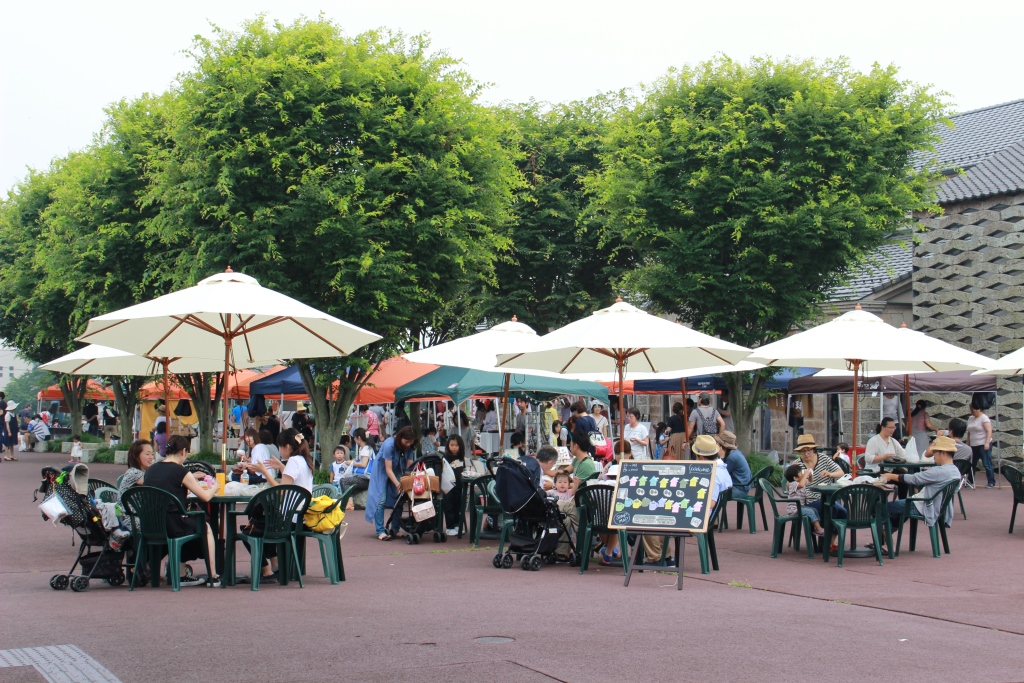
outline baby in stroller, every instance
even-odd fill
[[[491,561],[495,568],[510,568],[515,561],[520,561],[522,570],[538,571],[543,563],[555,564],[560,534],[570,535],[564,524],[565,516],[560,510],[556,499],[551,498],[535,484],[528,469],[518,460],[506,458],[499,463],[495,476],[495,494],[503,510],[501,530],[498,552]],[[568,559],[571,565],[576,567],[580,559],[569,537]]]

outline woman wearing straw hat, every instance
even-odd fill
[[[843,476],[844,472],[831,457],[819,457],[814,437],[808,434],[798,436],[796,451],[800,456],[800,463],[803,469],[812,470],[812,481],[818,483],[831,483]],[[807,506],[815,510],[820,518],[823,516],[821,494],[808,488],[806,492],[806,498]],[[832,517],[836,519],[846,519],[848,515],[843,505],[835,504],[832,510]],[[835,550],[834,538],[830,550]]]

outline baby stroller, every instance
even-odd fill
[[[448,542],[443,517],[443,494],[440,487],[440,477],[443,470],[442,458],[438,455],[427,455],[415,460],[409,473],[402,477],[400,481],[401,487],[388,525],[391,529],[397,514],[398,527],[406,533],[406,543],[417,545],[424,534],[432,532],[434,543]],[[423,474],[424,492],[420,494],[415,493],[414,489],[417,472],[432,470],[434,475]],[[432,503],[433,511],[431,516],[429,507],[416,510],[413,508],[428,502]]]
[[[534,484],[526,467],[517,460],[506,458],[501,461],[496,470],[494,491],[504,513],[498,551],[491,562],[495,568],[511,568],[514,561],[520,561],[522,570],[538,571],[543,563],[554,565],[560,534],[564,532],[569,540],[569,553],[570,563],[575,565],[577,555],[573,542],[564,522],[565,516],[558,508],[556,500],[550,498]]]
[[[122,585],[126,579],[124,560],[124,552],[111,547],[111,536],[103,524],[101,515],[88,496],[88,467],[78,463],[69,469],[54,475],[51,468],[43,468],[43,481],[39,490],[46,494],[42,505],[47,511],[59,510],[57,517],[62,525],[70,527],[80,540],[80,548],[76,559],[68,573],[54,575],[50,580],[50,587],[55,590],[63,590],[70,587],[73,592],[87,591],[91,578],[103,579],[113,586]],[[43,519],[50,519],[48,512],[44,510]],[[81,565],[81,573],[76,574],[75,569]]]

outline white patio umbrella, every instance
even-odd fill
[[[242,364],[272,363],[281,358],[310,358],[344,356],[381,337],[331,316],[278,292],[260,286],[256,278],[228,270],[212,276],[192,287],[162,296],[156,299],[91,319],[84,334],[78,340],[107,346],[151,358],[223,357],[223,371],[228,375],[233,356]],[[226,472],[227,414],[228,391],[225,385],[222,467]]]
[[[1015,376],[1024,376],[1024,347],[1005,355],[995,362],[989,360],[989,366],[972,374],[978,375]],[[1024,396],[1024,380],[1022,380],[1022,396]]]
[[[803,366],[852,371],[853,385],[853,437],[852,449],[856,448],[858,420],[858,380],[862,366],[867,363],[872,373],[897,374],[966,370],[982,368],[988,360],[979,355],[912,330],[895,328],[877,316],[862,310],[859,303],[856,308],[830,321],[756,349],[748,360],[772,366]]]
[[[96,344],[91,344],[40,366],[41,369],[72,375],[139,376],[163,375],[164,405],[169,406],[169,389],[168,373],[217,372],[223,369],[223,360],[216,358],[161,358],[140,356],[124,351]],[[241,363],[236,369],[263,365],[263,363]],[[169,435],[170,421],[165,420],[165,430]]]
[[[510,320],[499,324],[485,331],[406,354],[405,358],[413,362],[505,373],[499,436],[500,448],[504,448],[507,405],[511,374],[496,366],[495,357],[499,354],[521,353],[533,350],[541,338],[530,326],[519,322],[515,316]],[[530,372],[524,374],[555,375],[547,372]],[[461,432],[461,415],[457,410],[457,416],[460,420],[459,427]]]
[[[623,389],[627,363],[633,371],[657,373],[702,368],[714,365],[735,365],[751,354],[749,349],[699,332],[645,312],[620,300],[611,306],[541,337],[536,349],[530,352],[498,355],[498,365],[503,368],[518,368],[556,372],[560,374],[599,373],[614,367],[618,377],[620,392],[620,434],[624,433]]]

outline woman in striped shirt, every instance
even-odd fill
[[[844,472],[832,458],[818,456],[816,443],[812,435],[800,435],[798,439],[796,450],[799,455],[802,468],[812,470],[812,482],[820,484],[828,484],[843,476]],[[818,514],[819,518],[823,519],[821,494],[807,487],[806,494],[806,503],[809,508],[813,508]],[[833,519],[846,519],[848,515],[844,507],[835,503],[831,512]],[[836,550],[834,537],[830,550]]]

